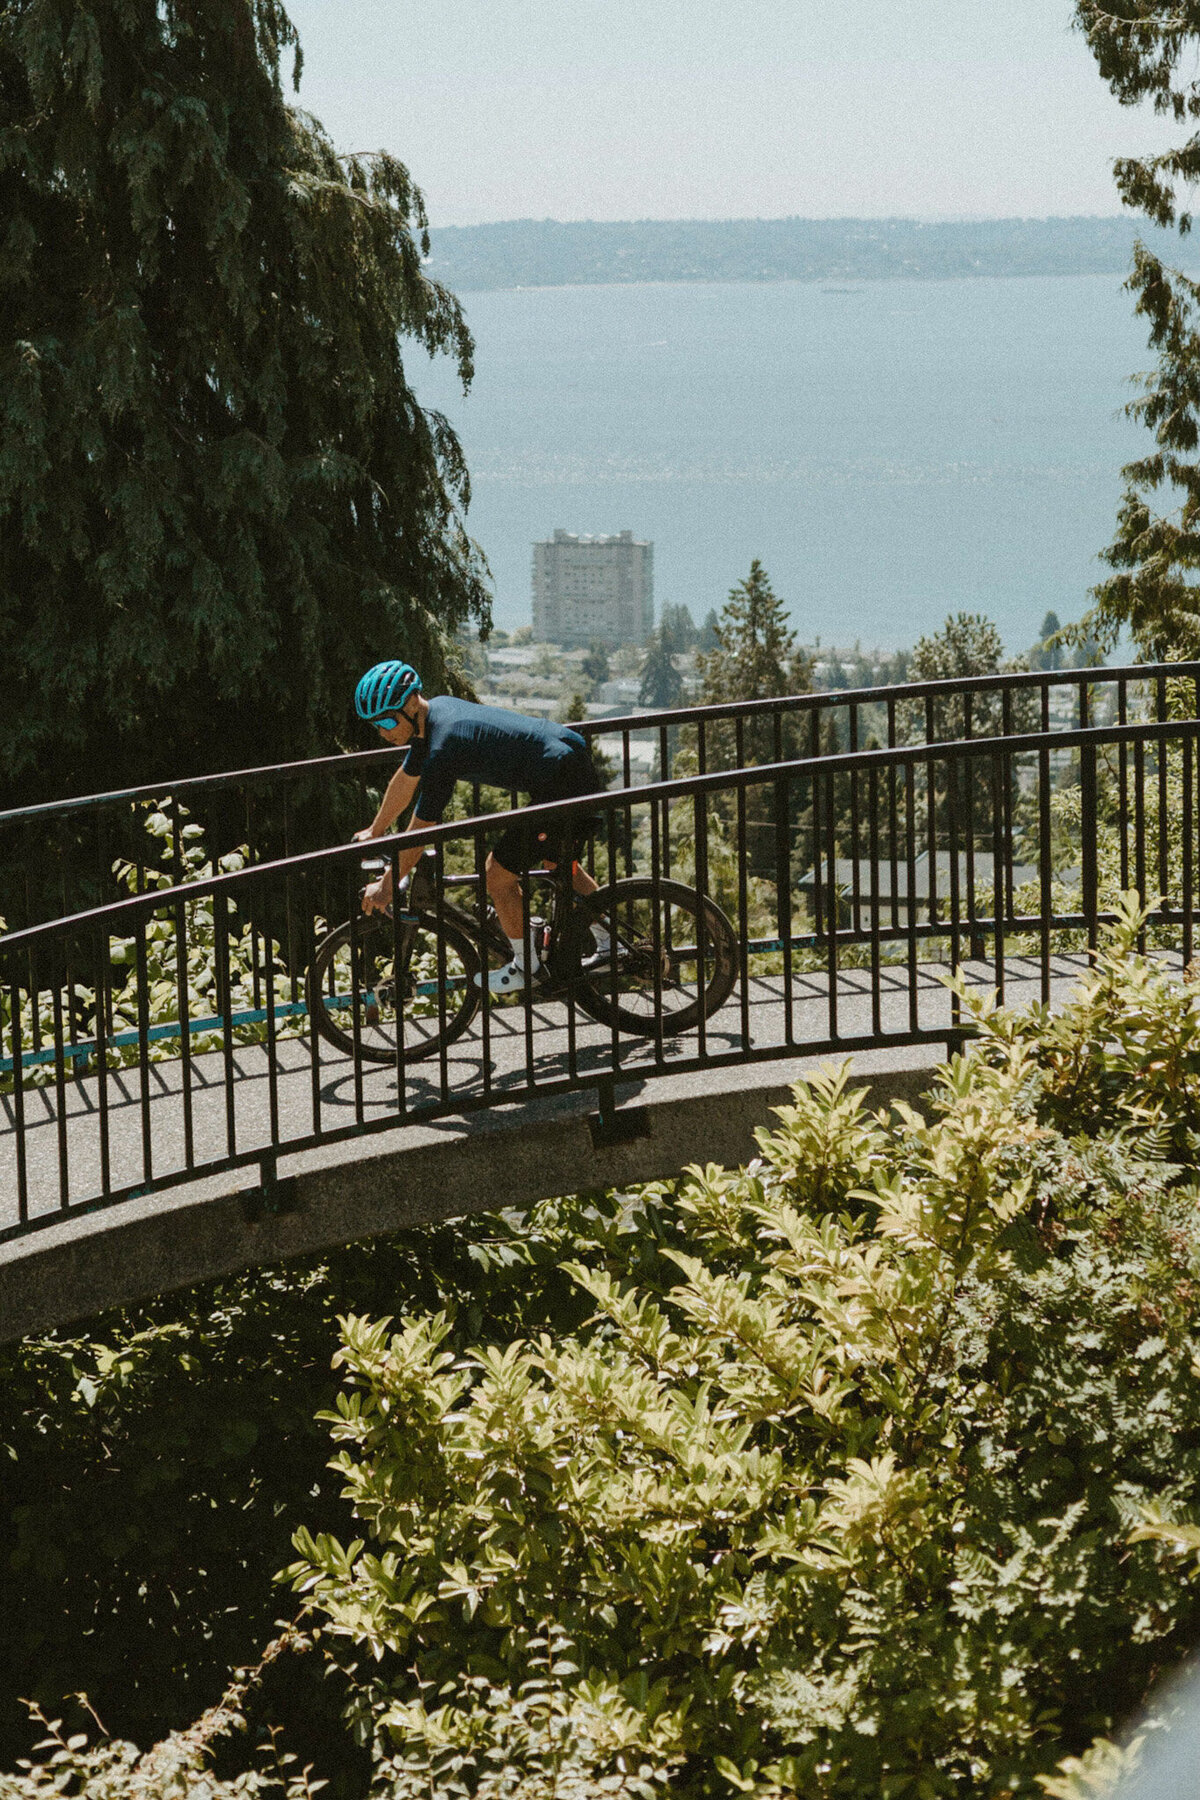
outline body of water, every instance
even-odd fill
[[[1029,646],[1046,611],[1077,618],[1102,570],[1096,555],[1113,535],[1122,464],[1150,448],[1150,434],[1122,416],[1132,373],[1151,364],[1143,325],[1116,277],[1092,276],[838,285],[808,283],[615,286],[470,293],[464,302],[477,342],[477,382],[465,401],[443,367],[412,367],[422,400],[445,409],[461,433],[475,485],[469,522],[494,570],[497,623],[507,629],[529,621],[531,544],[559,527],[586,534],[630,529],[655,543],[656,604],[686,602],[698,620],[761,558],[804,640],[890,649],[909,645],[961,608],[990,614],[1013,652]]]

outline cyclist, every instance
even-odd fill
[[[532,805],[604,791],[585,739],[567,726],[443,695],[426,700],[419,675],[409,663],[393,659],[376,664],[361,677],[355,692],[356,713],[388,742],[406,749],[406,756],[390,780],[373,822],[355,835],[358,842],[385,835],[416,799],[407,830],[417,831],[439,822],[458,780],[465,779],[529,794]],[[487,856],[486,885],[498,920],[512,947],[511,962],[488,976],[489,990],[500,995],[519,992],[539,974],[540,957],[527,932],[521,874],[538,865],[553,869],[564,856],[571,861],[574,892],[587,896],[598,886],[577,860],[585,833],[582,819],[571,819],[557,829],[548,822],[541,830],[515,825],[505,831]],[[385,910],[392,898],[392,872],[390,868],[363,893],[364,911]],[[590,970],[602,966],[609,952],[608,932],[593,924],[596,952],[584,962]],[[421,849],[401,850],[396,864],[401,881],[417,865]]]

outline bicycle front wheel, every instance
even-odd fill
[[[599,1022],[634,1035],[653,1036],[660,1020],[664,1035],[674,1035],[694,1027],[702,1015],[707,1018],[724,1005],[734,987],[738,970],[737,941],[731,922],[715,903],[680,883],[631,877],[576,902],[591,923],[603,925],[611,934],[616,960],[578,983],[575,994],[582,1008]]]
[[[399,968],[394,957],[396,936],[391,919],[374,915],[355,922],[353,940],[349,921],[332,932],[318,945],[307,978],[307,1003],[319,1035],[343,1054],[371,1061],[396,1063],[398,1035],[402,1027],[405,1062],[430,1057],[465,1033],[481,1001],[474,978],[479,966],[477,953],[468,936],[451,921],[419,913],[400,932],[402,951]]]

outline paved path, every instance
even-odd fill
[[[28,1221],[44,1223],[65,1211],[167,1182],[198,1180],[215,1169],[271,1150],[273,1114],[285,1174],[290,1146],[296,1152],[325,1141],[324,1159],[336,1154],[330,1138],[401,1123],[396,1071],[385,1065],[366,1065],[358,1076],[351,1062],[322,1045],[315,1070],[308,1039],[281,1039],[272,1066],[264,1046],[235,1048],[229,1081],[223,1053],[194,1056],[187,1086],[181,1059],[151,1064],[144,1092],[137,1068],[66,1081],[61,1102],[54,1086],[25,1090],[25,1182]],[[481,1019],[445,1058],[415,1065],[406,1073],[406,1116],[418,1122],[560,1093],[569,1085],[613,1074],[620,1083],[643,1083],[678,1070],[695,1069],[701,1055],[726,1061],[837,1052],[830,1039],[886,1047],[912,1032],[945,1032],[952,1024],[944,966],[922,965],[912,986],[907,967],[885,965],[876,998],[869,970],[843,970],[832,993],[823,972],[793,976],[789,1009],[781,976],[753,977],[707,1025],[703,1047],[696,1031],[665,1040],[659,1057],[652,1041],[620,1038],[578,1014],[570,1031],[566,1004],[551,1000],[526,1008],[510,1003],[492,1009],[486,1059]],[[17,1138],[12,1095],[0,1100],[0,1233],[20,1229]],[[1006,1000],[1015,1006],[1040,997],[1040,970],[1034,960],[1014,957],[1006,966]],[[1083,957],[1056,957],[1052,964],[1052,1000],[1061,1001],[1086,965]],[[991,988],[994,978],[991,964],[966,964],[963,971],[970,985]]]

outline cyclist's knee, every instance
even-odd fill
[[[520,878],[517,873],[508,869],[496,860],[494,853],[489,852],[485,866],[486,881],[490,893],[510,891],[520,886]]]

